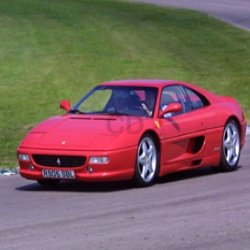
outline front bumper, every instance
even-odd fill
[[[109,181],[128,180],[133,178],[134,172],[134,167],[136,159],[136,154],[137,148],[133,147],[124,149],[109,151],[64,151],[46,150],[32,149],[20,147],[17,151],[18,155],[20,154],[24,154],[28,155],[29,160],[19,160],[20,172],[21,176],[27,179],[36,180],[40,180],[44,179],[42,172],[43,169],[50,170],[67,170],[74,171],[75,180],[88,182]],[[86,161],[83,165],[76,167],[54,166],[53,167],[40,165],[35,162],[33,155],[56,155],[59,159],[61,155],[62,156],[81,156],[86,157]],[[90,157],[94,156],[104,156],[109,158],[109,162],[106,164],[99,164],[89,163]]]

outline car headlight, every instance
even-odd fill
[[[30,161],[29,155],[27,154],[19,154],[18,157],[19,160],[22,161]]]
[[[105,156],[103,157],[91,157],[89,161],[89,164],[108,164],[109,162],[109,158]]]

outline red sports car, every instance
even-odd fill
[[[225,96],[219,96],[191,84],[176,81],[156,80],[126,80],[108,82],[98,85],[71,108],[69,101],[62,101],[59,106],[66,110],[66,114],[50,118],[44,121],[31,130],[21,143],[18,149],[18,158],[20,166],[20,174],[27,179],[36,180],[43,185],[56,185],[60,180],[101,181],[128,180],[134,180],[138,186],[148,186],[153,184],[156,178],[172,172],[207,166],[223,171],[231,171],[237,169],[241,150],[245,142],[246,126],[246,121],[240,106],[233,98]]]

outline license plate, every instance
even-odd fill
[[[44,178],[59,179],[75,179],[75,175],[74,171],[70,170],[52,170],[44,169],[43,171],[42,169],[42,174]]]

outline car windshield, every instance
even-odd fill
[[[141,87],[119,86],[98,86],[91,91],[76,104],[71,111],[71,113],[94,114],[122,115],[151,117],[153,115],[157,93],[157,88],[149,87]]]

